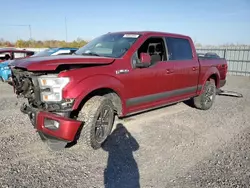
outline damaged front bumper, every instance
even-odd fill
[[[45,135],[61,140],[63,140],[67,142],[71,142],[75,140],[75,137],[82,123],[83,122],[79,121],[57,114],[50,112],[43,111],[33,108],[30,106],[24,103],[21,107],[21,112],[28,115],[30,119],[32,124],[37,131],[41,132]]]
[[[70,114],[72,110],[72,106],[74,103],[74,99],[63,99],[59,102],[43,102],[41,99],[41,92],[43,92],[44,88],[41,89],[39,86],[38,77],[47,74],[45,73],[31,72],[17,68],[11,68],[13,81],[12,81],[15,94],[19,97],[27,98],[28,102],[23,104],[20,109],[23,113],[28,115],[33,126],[39,133],[43,133],[47,138],[51,138],[67,142],[71,142],[75,140],[75,137],[82,123],[70,117],[69,113]]]

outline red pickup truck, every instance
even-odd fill
[[[52,149],[57,149],[78,140],[83,141],[91,148],[98,149],[111,133],[115,116],[122,118],[132,114],[183,101],[192,101],[195,107],[202,110],[209,110],[215,101],[216,90],[224,86],[226,82],[227,66],[227,61],[217,56],[207,54],[198,56],[191,38],[183,35],[160,32],[151,32],[117,32],[105,34],[94,39],[71,55],[40,57],[33,57],[17,60],[12,63],[13,84],[16,94],[27,98],[29,102],[22,104],[21,111],[29,116],[33,125],[43,140],[47,142]]]

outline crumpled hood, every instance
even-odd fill
[[[60,65],[78,65],[85,64],[89,65],[94,64],[101,64],[99,65],[109,64],[113,63],[114,59],[114,58],[103,57],[95,56],[91,56],[71,55],[59,55],[55,56],[51,56],[37,57],[32,57],[21,59],[15,60],[9,65],[16,67],[27,69],[29,71],[51,71],[56,70],[56,68]]]

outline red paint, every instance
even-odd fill
[[[37,116],[36,128],[37,130],[49,135],[68,141],[73,141],[75,137],[77,131],[81,125],[81,122],[71,119],[67,118],[51,113],[43,112],[39,112]],[[47,118],[58,121],[60,124],[60,125],[59,129],[55,130],[51,130],[44,127],[44,119]]]
[[[56,56],[34,57],[30,57],[27,59],[21,59],[13,62],[12,65],[17,66],[15,67],[25,68],[31,71],[47,71],[56,70],[56,69],[59,65],[66,64],[109,64],[113,62],[115,60],[112,58],[101,57],[85,56],[63,55],[58,55]]]
[[[151,59],[150,55],[146,53],[141,53],[140,57],[141,61],[141,63],[150,63]]]

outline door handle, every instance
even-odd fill
[[[192,67],[192,70],[195,71],[199,68],[196,67]]]
[[[170,74],[174,72],[175,71],[171,69],[167,69],[166,72],[166,74]]]

